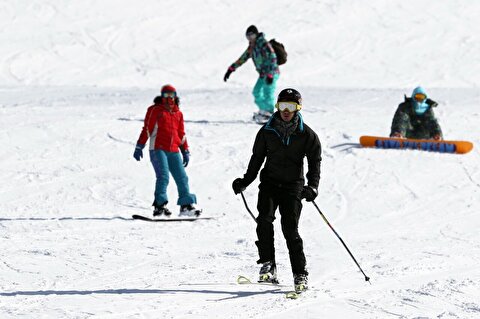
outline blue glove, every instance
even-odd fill
[[[190,152],[188,150],[184,150],[182,149],[181,151],[183,159],[183,166],[186,167],[187,167],[187,166],[189,162],[190,156]]]
[[[141,158],[143,158],[143,151],[142,151],[145,146],[146,145],[138,144],[137,144],[135,148],[135,150],[133,156],[137,161],[140,161]]]

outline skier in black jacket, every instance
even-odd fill
[[[275,218],[275,212],[278,206],[281,217],[282,232],[286,240],[294,279],[295,291],[300,292],[308,288],[308,275],[305,256],[303,250],[303,242],[298,232],[298,224],[302,208],[301,198],[305,198],[308,202],[316,199],[320,175],[321,153],[321,145],[317,134],[308,126],[304,123],[300,112],[302,99],[300,93],[294,89],[284,89],[279,94],[276,105],[277,110],[267,123],[261,128],[257,134],[248,168],[243,178],[236,178],[232,185],[235,195],[241,192],[254,181],[265,159],[265,164],[260,174],[260,181],[257,207],[259,214],[257,218],[257,226],[256,230],[258,238],[256,242],[259,254],[259,259],[256,263],[262,264],[259,282],[277,282],[274,243],[274,231],[273,222]],[[305,185],[303,162],[306,155],[308,166],[307,185]]]

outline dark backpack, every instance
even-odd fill
[[[272,47],[274,50],[277,57],[277,64],[280,65],[285,64],[287,60],[287,53],[283,44],[279,42],[278,43],[275,39],[271,39],[269,42]]]

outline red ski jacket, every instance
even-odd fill
[[[148,139],[150,139],[149,150],[157,150],[159,149],[170,152],[178,152],[180,145],[186,151],[188,151],[188,144],[185,136],[183,115],[181,111],[179,110],[178,105],[174,105],[170,111],[168,106],[161,104],[154,104],[148,108],[144,121],[144,126],[140,134],[137,144],[145,145]]]

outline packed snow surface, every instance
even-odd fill
[[[480,36],[478,30],[480,3],[469,1],[379,1],[239,1],[112,1],[0,1],[0,180],[0,318],[480,318],[480,151]],[[305,202],[299,227],[308,263],[310,291],[296,301],[284,298],[293,285],[287,250],[278,218],[275,222],[277,259],[281,287],[236,284],[238,274],[255,280],[258,273],[255,226],[240,197],[233,194],[230,183],[245,172],[258,126],[250,120],[255,107],[251,93],[257,75],[250,60],[224,83],[223,74],[248,46],[244,34],[250,24],[286,45],[289,61],[282,67],[277,92],[286,87],[295,87],[304,95],[303,118],[319,135],[323,149],[322,172],[317,203],[372,281],[370,285],[312,204]],[[151,223],[131,220],[131,214],[151,215],[155,177],[146,151],[140,163],[132,156],[147,108],[166,82],[177,86],[192,155],[187,171],[192,189],[205,215],[216,219],[191,222]],[[466,155],[360,148],[357,139],[362,135],[387,136],[396,106],[419,84],[440,104],[435,110],[446,139],[472,141],[476,147]],[[255,214],[258,180],[244,192],[249,206]],[[175,185],[171,179],[169,208],[177,214]]]

